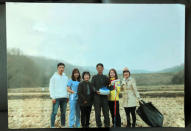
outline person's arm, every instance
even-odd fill
[[[90,97],[91,101],[91,104],[93,104],[95,91],[91,83],[90,84],[90,90],[91,90],[90,94],[91,98]]]
[[[97,90],[96,91],[95,82],[95,76],[93,76],[91,82],[92,85],[94,90],[94,93],[99,94],[101,93]]]
[[[114,90],[114,86],[113,85],[109,85],[107,88],[111,91]]]
[[[86,100],[83,93],[83,87],[82,83],[79,83],[78,89],[77,93],[80,101],[84,102]]]
[[[132,85],[134,92],[135,96],[139,99],[141,99],[138,91],[136,86],[136,82],[133,78],[132,80]]]
[[[72,81],[70,79],[67,85],[67,91],[70,93],[75,93],[72,89],[71,91]]]
[[[105,85],[107,88],[108,89],[111,91],[114,90],[114,84],[111,83],[109,77],[105,76]]]
[[[120,81],[120,91],[123,92],[124,92],[125,88],[125,83],[122,79],[122,81]]]
[[[90,85],[90,89],[91,93],[90,91],[91,95],[94,95],[95,91],[95,90],[91,82]]]
[[[69,100],[69,92],[67,90],[67,103]],[[68,77],[66,77],[66,80],[68,84]],[[67,89],[67,84],[66,87]]]
[[[55,99],[55,78],[53,77],[51,77],[49,83],[49,88],[50,96],[52,100],[53,103],[55,103],[56,99],[55,101],[56,97]]]
[[[73,90],[72,91],[70,87],[67,87],[67,91],[70,93],[75,93]]]
[[[110,83],[111,85],[109,77],[105,76],[105,86],[108,87],[109,87]]]
[[[95,85],[95,81],[94,77],[95,79],[94,75],[91,80],[91,84],[94,90],[94,92],[96,92]]]
[[[120,81],[118,81],[117,83],[116,81],[117,92],[119,95],[120,91]]]

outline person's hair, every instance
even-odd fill
[[[65,67],[65,64],[63,63],[58,63],[57,66],[57,68],[62,65]]]
[[[112,70],[115,74],[115,79],[118,79],[117,71],[113,68],[111,70],[110,68],[108,75],[110,80],[111,76],[110,78],[110,73]]]
[[[79,75],[77,79],[78,82],[79,80],[80,82],[81,78],[79,70],[80,69],[74,68],[72,72],[72,76],[71,77],[74,82],[76,80],[74,75],[75,73],[79,73]]]
[[[85,74],[89,75],[89,79],[91,77],[90,73],[88,71],[84,71],[82,74],[82,78],[84,81],[84,78]]]
[[[129,70],[125,70],[124,72],[123,70],[123,75],[124,77],[124,73],[128,72],[129,74],[129,78],[131,74]]]
[[[102,63],[98,63],[96,66],[96,67],[100,66],[104,67]]]

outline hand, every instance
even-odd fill
[[[67,100],[67,104],[69,100],[69,99],[68,97]]]
[[[56,99],[52,99],[52,103],[55,104],[56,103]]]
[[[100,91],[96,91],[98,92],[96,93],[100,95]]]
[[[107,88],[111,91],[114,90],[114,86],[110,86]]]
[[[70,92],[73,94],[76,92],[72,91]]]
[[[120,91],[123,92],[124,91],[124,87],[122,86],[121,85]]]
[[[111,81],[111,85],[114,85],[115,83],[115,81]]]
[[[138,100],[141,101],[143,99],[139,97]]]
[[[88,103],[86,102],[88,101],[84,101],[84,104]]]
[[[124,85],[126,85],[126,82],[122,81],[121,86]]]

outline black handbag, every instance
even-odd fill
[[[143,121],[147,124],[152,127],[161,127],[163,126],[163,122],[164,118],[163,116],[157,108],[150,102],[147,103],[142,100],[140,100],[139,103],[140,105],[136,111],[137,113]]]

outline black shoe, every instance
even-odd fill
[[[111,128],[115,128],[119,128],[122,127],[117,125],[114,127],[114,126],[113,124]]]
[[[89,125],[86,125],[85,128],[89,128]]]
[[[127,124],[126,128],[130,128],[131,126],[131,124]]]

